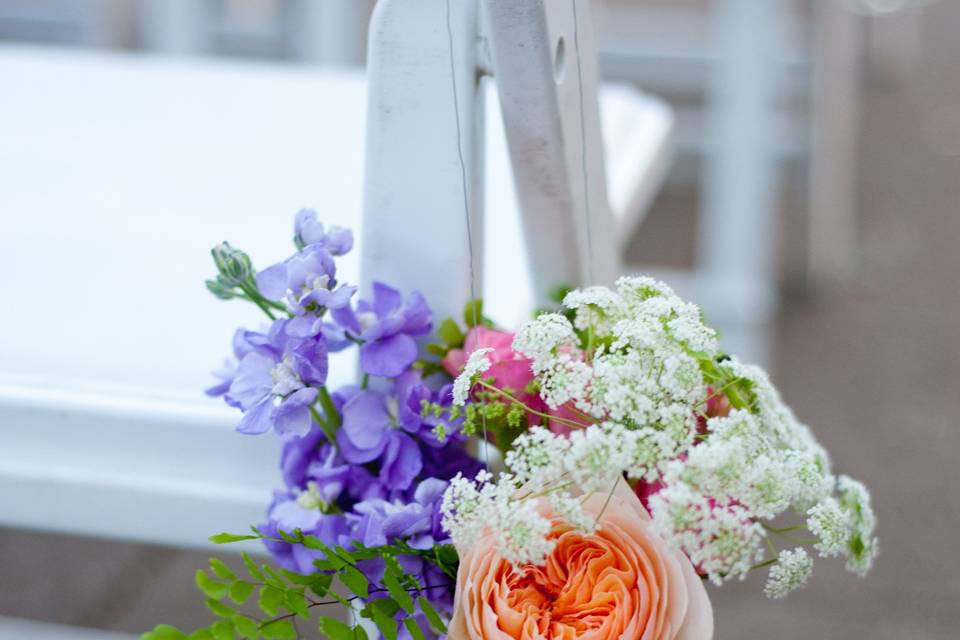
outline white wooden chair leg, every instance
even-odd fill
[[[474,264],[471,269],[458,142],[451,77],[451,65],[445,2],[438,0],[380,0],[374,12],[370,27],[368,57],[368,103],[361,269],[362,281],[384,280],[420,290],[431,303],[436,317],[459,316],[471,292],[471,272],[477,296],[482,290],[482,210],[478,196],[482,180],[479,143],[483,131],[476,70],[476,0],[450,0],[460,126],[459,132],[471,211]]]
[[[610,283],[618,269],[618,252],[615,248],[613,220],[609,210],[597,95],[598,75],[589,0],[576,0],[576,11],[572,2],[533,0],[483,0],[492,61],[524,225],[535,295],[542,304],[548,291],[560,284]],[[587,168],[587,190],[584,194],[583,161]],[[591,219],[590,229],[585,222],[588,212]],[[584,160],[582,138],[586,143],[586,155]]]
[[[709,88],[710,115],[708,153],[704,176],[698,255],[704,306],[712,323],[720,328],[725,337],[725,346],[748,360],[764,361],[764,345],[749,337],[761,334],[749,325],[762,324],[772,313],[775,301],[775,261],[778,172],[772,157],[771,141],[775,134],[774,103],[776,88],[776,45],[784,1],[718,0],[714,8],[716,45],[719,57]]]

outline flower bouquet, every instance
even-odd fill
[[[714,629],[706,587],[765,570],[767,595],[776,599],[805,584],[813,566],[811,547],[820,557],[843,556],[849,570],[864,576],[878,552],[869,495],[861,482],[832,473],[827,453],[783,402],[763,371],[723,353],[696,305],[680,300],[665,284],[646,277],[622,277],[614,288],[590,287],[561,293],[556,310],[544,311],[512,333],[484,318],[480,301],[469,302],[461,323],[450,318],[436,324],[424,297],[372,282],[370,298],[357,301],[357,288],[337,281],[335,259],[353,247],[349,230],[324,228],[313,211],[303,210],[295,218],[296,254],[257,273],[247,255],[223,243],[212,251],[219,274],[206,285],[219,298],[246,300],[262,308],[270,323],[262,330],[238,330],[233,337],[234,357],[208,392],[243,412],[237,431],[251,435],[273,431],[283,442],[280,466],[285,488],[276,492],[263,522],[246,534],[214,534],[213,543],[261,540],[274,561],[260,564],[244,553],[242,571],[214,558],[195,579],[217,621],[188,635],[165,624],[144,635],[146,639],[297,638],[308,623],[330,638],[571,639],[710,638]],[[327,389],[328,353],[356,347],[361,375],[356,385]]]

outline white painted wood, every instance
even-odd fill
[[[817,0],[814,4],[813,90],[811,94],[811,148],[809,198],[808,271],[814,284],[846,279],[850,275],[854,256],[858,173],[856,165],[860,110],[860,87],[863,65],[862,56],[864,19],[846,7],[829,0]]]
[[[483,0],[494,77],[497,85],[521,210],[537,301],[546,303],[549,292],[559,284],[611,283],[618,269],[618,253],[609,250],[616,232],[608,203],[597,93],[598,81],[593,27],[588,1],[548,2],[541,0]]]
[[[262,515],[271,489],[280,485],[275,439],[235,434],[236,413],[200,393],[228,351],[231,331],[237,325],[256,326],[262,319],[255,307],[215,300],[201,284],[212,272],[208,248],[224,238],[251,252],[262,267],[289,254],[292,213],[302,206],[315,206],[325,221],[357,228],[361,222],[365,87],[363,75],[243,62],[187,61],[71,50],[0,46],[0,186],[0,299],[5,300],[0,345],[0,524],[189,546],[202,543],[211,532],[242,529]],[[486,198],[490,201],[485,266],[488,283],[511,283],[487,288],[485,295],[494,318],[510,325],[524,318],[532,303],[507,150],[495,94],[487,93],[491,114],[486,143]],[[611,123],[637,121],[663,127],[662,103],[648,96],[617,92],[617,99],[601,109]],[[608,127],[608,164],[657,153],[619,144],[644,137]],[[331,364],[334,387],[355,377],[351,353]],[[342,279],[357,282],[360,263],[356,252],[339,261]],[[621,188],[653,189],[639,177]],[[636,118],[617,113],[636,109]]]
[[[4,616],[0,616],[0,640],[134,640],[139,636],[128,634],[75,626],[57,624]]]
[[[292,30],[294,54],[297,59],[339,66],[359,65],[362,61],[365,45],[366,24],[369,17],[370,3],[366,0],[294,0],[287,6],[295,23]]]
[[[775,51],[785,0],[757,3],[752,0],[718,0],[714,7],[714,38],[719,57],[709,88],[710,113],[709,132],[711,145],[703,178],[698,245],[698,269],[709,290],[717,292],[716,302],[707,301],[704,305],[710,320],[726,335],[725,347],[745,356],[760,355],[753,344],[732,344],[734,335],[749,335],[749,331],[737,331],[737,327],[763,325],[773,312],[776,301],[775,255],[777,223],[778,168],[773,160],[770,142],[773,138],[775,120],[773,116],[777,87]]]
[[[389,281],[422,291],[439,317],[460,316],[466,300],[482,291],[482,203],[478,195],[483,183],[481,144],[483,132],[476,68],[476,3],[472,0],[380,0],[371,19],[367,63],[368,93],[362,236],[362,282]],[[471,267],[465,206],[470,208],[474,263]],[[458,133],[454,99],[451,54],[456,74],[460,129]],[[451,12],[449,27],[452,31],[453,52],[448,35],[447,6]],[[460,156],[466,169],[461,171]]]

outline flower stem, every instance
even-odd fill
[[[589,424],[584,424],[571,420],[550,415],[533,409],[511,394],[481,379],[477,384],[491,391],[503,396],[524,408],[527,412],[545,419],[563,424],[579,429],[586,428]]]

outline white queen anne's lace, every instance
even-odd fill
[[[804,548],[799,547],[792,550],[784,550],[779,553],[778,561],[771,566],[764,591],[767,596],[773,598],[782,598],[790,592],[803,586],[807,581],[812,571],[813,562]]]
[[[453,394],[453,404],[461,406],[465,404],[471,389],[480,375],[492,366],[487,354],[494,350],[491,348],[480,348],[471,353],[462,371],[457,377],[454,382],[452,394]]]
[[[771,597],[780,597],[805,583],[813,561],[804,549],[778,551],[773,543],[794,540],[791,531],[807,528],[821,556],[845,555],[850,570],[863,575],[877,555],[874,516],[865,486],[853,479],[832,476],[829,458],[808,427],[796,419],[763,370],[719,353],[716,333],[703,323],[698,307],[679,299],[665,284],[646,277],[619,279],[615,288],[593,287],[570,292],[563,301],[573,320],[560,313],[546,313],[519,328],[513,343],[514,350],[530,360],[540,398],[550,409],[568,417],[555,422],[570,433],[562,436],[541,425],[518,436],[504,458],[508,471],[496,479],[485,473],[473,481],[458,477],[452,482],[443,500],[444,525],[458,546],[470,546],[484,531],[496,536],[503,557],[516,565],[541,561],[551,550],[549,512],[585,534],[598,523],[580,507],[584,495],[610,491],[622,477],[654,487],[648,501],[654,531],[688,556],[697,570],[718,584],[761,566],[772,566],[765,591]],[[483,350],[474,352],[454,385],[455,403],[468,402],[470,388],[490,365]],[[806,514],[806,520],[787,528],[772,525],[797,513]]]

